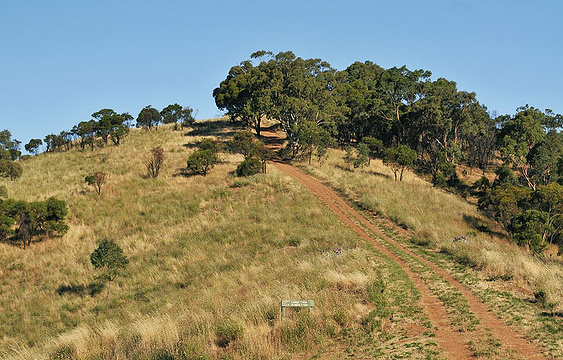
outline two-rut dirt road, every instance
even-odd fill
[[[547,359],[538,347],[525,339],[513,329],[502,321],[492,312],[472,293],[462,284],[442,268],[414,253],[400,243],[383,233],[381,229],[375,225],[348,204],[334,191],[319,181],[287,163],[274,162],[278,169],[295,179],[328,206],[346,225],[350,227],[376,249],[398,263],[413,282],[421,294],[423,307],[425,311],[436,330],[436,340],[443,351],[443,355],[449,359],[473,359],[475,355],[470,351],[469,342],[473,340],[470,333],[463,333],[455,329],[448,317],[448,312],[445,304],[440,301],[432,292],[425,282],[392,248],[398,249],[426,265],[445,280],[449,285],[458,290],[467,301],[471,310],[480,321],[480,324],[499,340],[506,353],[511,354],[510,358],[529,359]],[[379,237],[392,246],[386,247],[374,237]]]

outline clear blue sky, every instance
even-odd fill
[[[303,58],[322,58],[341,71],[353,62],[370,60],[384,67],[407,65],[411,69],[422,68],[433,71],[432,79],[443,77],[457,82],[460,90],[475,91],[480,102],[501,114],[514,113],[516,107],[527,104],[541,109],[550,108],[559,113],[563,112],[563,1],[484,0],[324,1],[293,0],[261,1],[191,0],[110,0],[3,0],[0,12],[0,130],[7,128],[24,144],[31,138],[42,138],[48,134],[67,130],[80,121],[89,120],[92,113],[103,108],[112,108],[118,112],[129,112],[135,117],[143,107],[150,104],[159,109],[176,102],[199,110],[197,119],[213,117],[219,114],[212,97],[212,91],[225,77],[230,67],[246,59],[256,50],[291,51]]]

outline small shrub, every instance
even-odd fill
[[[101,269],[104,271],[100,274],[100,278],[107,281],[111,284],[115,278],[119,275],[121,270],[125,268],[129,261],[123,253],[122,249],[112,240],[106,240],[101,241],[97,249],[91,253],[90,258],[91,262],[95,269]],[[110,287],[108,284],[108,297],[109,295]]]
[[[195,174],[200,174],[205,176],[208,174],[209,170],[213,168],[218,161],[218,156],[210,150],[202,150],[200,149],[191,154],[187,161],[187,169]]]
[[[95,174],[86,176],[85,178],[85,182],[89,185],[94,186],[95,189],[97,194],[100,195],[101,193],[101,189],[107,178],[107,174],[106,174],[102,172],[96,172]]]
[[[261,172],[262,170],[262,164],[259,159],[253,158],[249,158],[249,159],[242,161],[237,167],[236,172],[237,176],[241,177],[244,176],[249,176],[254,175]]]
[[[219,141],[208,138],[205,138],[200,142],[199,147],[200,150],[210,150],[215,154],[221,151],[222,149],[222,145]]]
[[[160,146],[155,148],[151,151],[151,155],[149,157],[146,161],[146,166],[148,173],[150,177],[154,178],[158,177],[162,165],[164,160],[164,149]]]
[[[301,239],[300,239],[297,237],[290,237],[288,240],[288,244],[289,246],[298,247],[301,243]]]

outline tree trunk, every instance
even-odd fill
[[[262,115],[259,115],[256,120],[255,127],[256,133],[259,138],[261,135],[261,121]]]

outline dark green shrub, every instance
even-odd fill
[[[447,179],[443,173],[439,172],[434,176],[432,183],[437,187],[442,187],[446,186],[447,182]]]
[[[301,243],[301,239],[293,236],[288,239],[288,244],[289,246],[298,247]]]
[[[249,176],[254,175],[261,172],[263,167],[261,161],[255,158],[249,158],[249,159],[242,161],[237,167],[236,172],[237,176],[241,177],[242,176]]]
[[[210,169],[212,169],[218,161],[218,156],[209,149],[205,150],[200,149],[191,154],[187,161],[187,169],[195,174],[200,174],[206,176]]]
[[[199,147],[200,150],[210,150],[215,154],[221,151],[222,149],[222,145],[219,141],[208,138],[205,138],[200,142]]]

